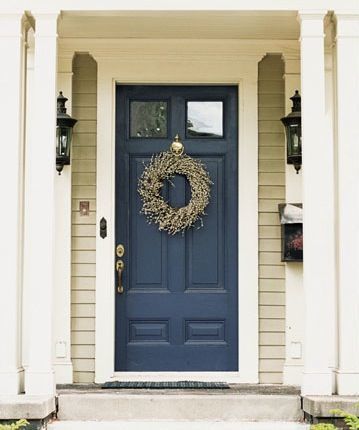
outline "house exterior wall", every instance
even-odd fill
[[[71,228],[63,229],[58,221],[64,213],[70,219],[71,208],[60,204],[58,199],[71,194],[59,193],[54,178],[56,174],[54,149],[56,122],[56,74],[62,73],[62,83],[71,75],[71,68],[57,69],[58,60],[72,58],[73,52],[91,52],[98,64],[98,85],[83,53],[75,61],[73,115],[80,119],[75,137],[72,166],[64,168],[62,185],[70,184],[68,175],[73,168],[72,323],[72,353],[77,381],[93,381],[95,330],[96,325],[96,379],[101,382],[113,374],[112,357],[114,316],[113,305],[114,191],[114,162],[113,92],[115,82],[142,82],[145,70],[148,82],[236,83],[240,89],[239,179],[244,186],[239,207],[240,307],[244,308],[239,320],[241,369],[248,369],[242,382],[257,382],[258,349],[260,345],[260,382],[280,381],[284,354],[282,342],[284,311],[284,294],[287,299],[286,314],[287,348],[286,367],[297,365],[302,381],[302,395],[356,395],[359,387],[359,337],[351,335],[358,330],[356,282],[359,278],[356,213],[359,206],[357,194],[348,192],[358,180],[358,129],[352,126],[358,116],[359,36],[359,12],[357,0],[297,0],[280,2],[257,0],[249,3],[227,0],[220,5],[214,0],[193,4],[186,0],[148,6],[143,0],[136,0],[119,10],[116,1],[88,2],[86,9],[76,0],[65,11],[58,0],[49,6],[44,0],[26,0],[15,7],[9,3],[0,5],[0,54],[5,60],[0,75],[0,89],[12,105],[4,104],[5,136],[3,176],[9,202],[6,217],[19,222],[5,233],[3,243],[10,254],[2,262],[1,301],[5,311],[0,338],[5,346],[0,361],[0,394],[21,393],[19,377],[25,370],[25,394],[30,395],[55,395],[56,358],[68,358],[57,345],[66,345],[70,329],[66,324],[69,311],[57,297],[68,292],[69,259],[60,262],[56,253]],[[305,236],[304,275],[294,286],[287,266],[287,284],[284,291],[283,266],[278,260],[279,244],[276,205],[285,198],[281,170],[270,171],[283,163],[284,151],[274,135],[279,133],[279,121],[265,115],[270,111],[264,104],[277,97],[263,88],[277,85],[265,76],[266,64],[275,59],[267,57],[260,66],[259,92],[260,142],[259,164],[257,154],[257,63],[268,52],[282,53],[286,61],[286,101],[294,89],[289,62],[300,60],[303,131],[303,169],[296,179],[301,182]],[[134,16],[168,10],[174,13],[249,11],[248,18],[261,11],[293,17],[288,38],[266,15],[266,24],[252,24],[252,30],[269,29],[269,37],[251,39],[247,34],[218,41],[211,37],[176,42],[161,34],[162,42],[112,36],[106,40],[107,28],[96,21],[105,15],[120,17],[128,8]],[[59,29],[73,10],[75,20],[91,16],[99,33],[85,33],[80,37],[76,26],[72,37]],[[96,226],[102,216],[107,216],[112,226],[107,242],[95,235]],[[79,200],[88,200],[92,203],[90,216],[81,218],[78,209]],[[35,30],[34,61],[31,73],[29,30],[31,26]],[[286,201],[294,201],[294,192],[287,171]],[[96,145],[96,87],[98,100],[98,139],[99,156],[95,159]],[[303,355],[287,349],[292,343],[303,345]],[[25,80],[27,95],[36,94],[35,98],[15,96],[23,92]],[[54,325],[67,331],[59,340]],[[140,55],[133,49],[137,44],[144,49]],[[6,318],[9,313],[18,313],[19,318]],[[20,79],[27,64],[26,80]],[[325,62],[332,50],[333,61]],[[19,320],[23,320],[23,328],[17,329]],[[23,151],[26,156],[23,164],[20,155]],[[265,129],[273,125],[272,134]],[[94,299],[97,275],[96,305]],[[70,243],[62,248],[70,251]],[[173,42],[175,49],[167,49]],[[295,294],[301,297],[299,305]],[[279,347],[275,356],[273,347]]]
[[[259,63],[258,86],[259,158],[259,283],[259,379],[260,383],[282,383],[282,377],[285,354],[285,267],[281,260],[281,253],[280,226],[278,212],[278,204],[284,202],[285,196],[285,139],[280,118],[284,116],[284,83],[283,78],[284,66],[280,55],[268,55]]]
[[[71,331],[72,357],[74,372],[74,382],[88,383],[94,381],[95,357],[95,290],[96,284],[95,271],[96,249],[95,245],[96,229],[96,141],[97,69],[96,62],[87,54],[80,54],[75,56],[73,64],[73,116],[79,121],[74,130],[72,160],[72,306]],[[81,217],[79,210],[80,201],[90,201],[90,215]]]

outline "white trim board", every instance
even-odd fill
[[[98,66],[97,157],[97,218],[96,257],[96,324],[95,381],[101,383],[112,379],[129,380],[143,378],[147,380],[178,380],[178,372],[144,372],[138,373],[114,371],[115,303],[113,272],[115,241],[115,83],[130,84],[233,84],[239,87],[239,137],[238,141],[239,201],[238,211],[239,235],[238,254],[239,276],[238,282],[239,312],[239,372],[181,372],[181,379],[192,377],[197,380],[220,380],[226,382],[239,382],[258,383],[258,357],[259,353],[258,340],[258,124],[257,85],[258,63],[266,52],[265,47],[260,54],[258,46],[250,56],[245,49],[242,57],[240,49],[232,56],[226,55],[226,41],[223,41],[223,59],[219,48],[212,59],[208,51],[201,52],[202,42],[193,41],[189,50],[196,52],[197,58],[193,62],[193,55],[182,49],[174,59],[173,52],[168,45],[160,54],[162,41],[158,40],[159,47],[155,54],[146,52],[146,43],[142,47],[140,41],[128,53],[118,56],[118,50],[101,50],[97,44],[91,50],[91,43],[81,45],[82,51],[87,51],[95,57]],[[107,218],[108,235],[105,240],[98,235],[99,220],[103,217]],[[72,49],[77,50],[80,46],[76,44]],[[71,49],[66,42],[66,50]],[[219,41],[215,41],[218,49]]]

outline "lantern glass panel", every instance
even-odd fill
[[[72,135],[72,127],[61,126],[57,126],[57,156],[62,157],[70,157],[70,146]]]
[[[297,124],[291,124],[293,125],[289,125],[287,129],[288,133],[288,140],[287,138],[288,146],[288,156],[300,156],[301,154],[301,127]]]

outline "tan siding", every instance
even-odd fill
[[[284,202],[285,196],[285,151],[283,129],[279,120],[284,114],[284,99],[283,64],[279,55],[268,55],[261,62],[259,66],[259,92],[258,97],[259,109],[258,113],[259,121],[259,278],[259,370],[261,383],[281,383],[285,354],[285,270],[280,258],[280,229],[278,213],[278,204]]]
[[[74,133],[72,159],[72,317],[71,321],[72,335],[72,355],[74,370],[74,382],[90,383],[94,381],[95,361],[95,262],[96,256],[95,245],[96,223],[96,138],[97,100],[96,96],[97,78],[97,69],[95,61],[88,54],[80,54],[75,57],[73,65],[73,115],[78,121]],[[79,205],[81,200],[86,200],[90,202],[90,216],[80,216]]]

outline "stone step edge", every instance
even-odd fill
[[[194,420],[257,421],[267,420],[272,421],[299,421],[303,418],[300,396],[290,395],[264,395],[206,394],[189,394],[175,395],[157,394],[153,395],[149,394],[95,393],[83,393],[79,394],[60,394],[58,398],[59,407],[58,416],[60,420],[122,420],[133,420],[137,419],[144,420],[184,420],[189,421]]]
[[[18,395],[0,395],[0,420],[15,420],[25,418],[29,420],[41,420],[46,419],[56,412],[56,398],[53,396],[41,396],[20,394]]]
[[[182,430],[190,428],[192,430],[221,430],[305,430],[309,430],[309,425],[303,423],[287,422],[224,422],[202,421],[192,421],[188,423],[171,421],[134,421],[130,422],[126,421],[118,421],[114,422],[108,421],[97,422],[93,421],[56,421],[48,426],[48,430],[89,430],[118,430],[119,428],[122,430]]]

